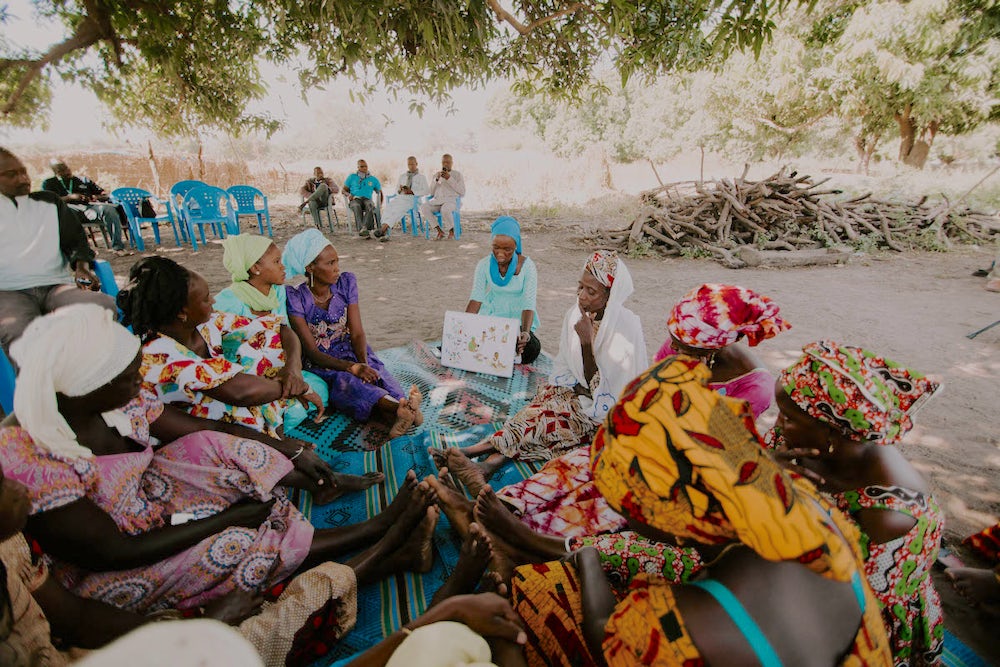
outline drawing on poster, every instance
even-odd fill
[[[511,377],[513,370],[519,322],[513,318],[505,318],[453,311],[446,311],[442,338],[441,361],[443,366],[504,377]]]

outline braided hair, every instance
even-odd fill
[[[191,273],[187,269],[171,259],[158,256],[150,256],[140,260],[131,267],[129,274],[129,284],[120,290],[117,299],[118,308],[122,311],[122,324],[133,328],[134,333],[144,340],[156,333],[162,325],[173,322],[187,304]]]

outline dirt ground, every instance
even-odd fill
[[[946,514],[945,545],[975,564],[960,544],[960,539],[1000,519],[1000,325],[971,340],[965,336],[1000,318],[1000,294],[983,290],[984,280],[970,275],[993,260],[994,249],[965,248],[947,253],[887,254],[855,257],[847,266],[788,269],[726,269],[710,260],[666,259],[655,257],[625,259],[637,286],[628,306],[642,318],[650,359],[666,336],[665,323],[669,307],[688,290],[704,282],[735,282],[774,298],[793,329],[760,345],[758,354],[773,372],[791,363],[805,343],[823,338],[867,347],[944,382],[943,390],[923,409],[901,447],[928,480]],[[368,339],[375,350],[440,337],[444,311],[465,309],[476,262],[489,252],[488,224],[499,214],[514,214],[523,223],[525,252],[535,260],[539,271],[538,311],[541,322],[539,336],[547,353],[555,354],[562,315],[575,299],[575,289],[589,246],[580,240],[581,228],[624,227],[629,220],[533,219],[531,211],[463,212],[463,235],[460,241],[436,242],[402,235],[397,227],[389,243],[360,239],[343,226],[347,211],[340,209],[341,226],[330,236],[341,256],[341,269],[357,274],[361,293],[361,309]],[[1000,641],[992,630],[997,622],[970,611],[946,584],[939,582],[950,630],[994,662],[1000,665]],[[164,245],[161,251],[206,276],[214,292],[229,284],[219,244],[211,243],[197,253]],[[305,227],[292,206],[273,207],[274,237],[279,244]],[[110,258],[117,274],[123,278],[135,258]],[[773,409],[762,418],[767,426],[774,420]]]

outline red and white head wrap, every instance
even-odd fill
[[[595,251],[588,260],[585,266],[585,270],[589,271],[602,285],[610,289],[614,282],[618,264],[618,259],[617,254],[613,252]]]
[[[675,305],[670,314],[667,323],[670,334],[681,343],[698,349],[721,349],[735,342],[742,336],[746,336],[749,345],[753,346],[790,328],[789,324],[779,316],[779,307],[768,298],[744,287],[718,284],[704,284],[690,292]]]

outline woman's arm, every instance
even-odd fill
[[[482,302],[474,300],[470,300],[467,305],[466,309],[466,313],[478,314],[482,305]]]
[[[309,387],[302,376],[302,350],[299,338],[291,327],[283,324],[280,328],[280,338],[285,357],[285,365],[278,373],[277,378],[283,389],[282,397],[285,398],[302,395],[309,392]]]
[[[116,571],[151,565],[177,554],[230,527],[258,528],[270,513],[274,500],[263,502],[254,501],[240,502],[212,516],[174,526],[166,526],[134,535],[123,532],[111,517],[90,500],[83,498],[66,505],[31,516],[28,521],[26,532],[38,540],[44,551],[60,560],[94,572]]]
[[[299,439],[287,437],[283,440],[279,440],[240,424],[195,417],[175,406],[166,404],[162,413],[150,426],[150,433],[163,442],[167,443],[194,432],[208,430],[220,432],[237,437],[263,443],[290,459],[294,456],[293,463],[296,469],[319,483],[333,483],[334,475],[332,468],[314,451],[313,446]]]
[[[317,367],[347,372],[351,372],[351,367],[355,362],[336,358],[321,351],[306,322],[304,317],[290,314],[289,319],[292,327],[300,341],[303,354],[309,361]]]
[[[617,603],[616,599],[602,567],[598,551],[592,547],[585,547],[574,553],[571,561],[577,569],[581,584],[581,591],[584,635],[591,653],[596,659],[603,663],[603,641],[608,620],[613,613]]]
[[[205,395],[230,405],[242,407],[260,406],[282,398],[283,389],[280,382],[246,373],[240,373],[220,385],[203,391]]]
[[[358,362],[367,365],[367,346],[366,335],[362,323],[359,305],[356,303],[350,303],[347,308],[347,320],[351,341],[353,351]]]

